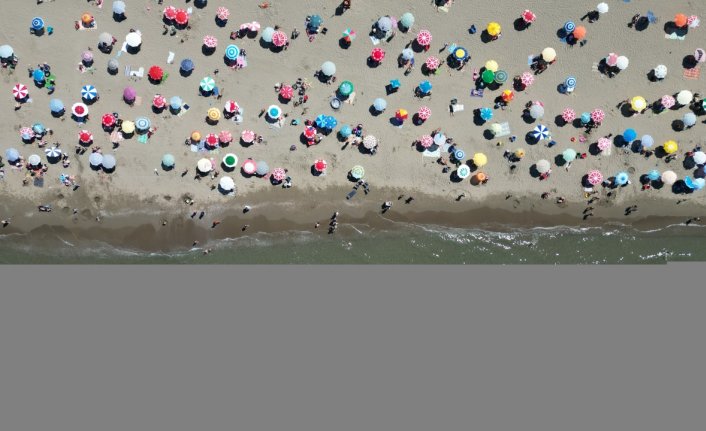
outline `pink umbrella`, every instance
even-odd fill
[[[244,143],[251,143],[254,141],[255,135],[254,131],[248,130],[244,130],[241,135],[241,138]]]
[[[222,143],[231,143],[233,138],[231,132],[226,130],[224,130],[220,132],[218,136],[218,140]]]
[[[599,150],[604,151],[608,149],[611,145],[611,141],[607,138],[603,137],[598,139],[597,146]]]
[[[93,136],[90,132],[86,130],[79,131],[78,138],[81,143],[89,143],[93,141]]]
[[[427,30],[421,30],[418,34],[416,39],[420,46],[426,46],[430,44],[432,39],[432,37],[431,33]]]
[[[134,101],[136,97],[136,90],[132,87],[126,87],[124,90],[123,96],[125,100],[130,101]]]
[[[603,110],[595,108],[591,113],[590,116],[591,116],[591,120],[595,122],[596,123],[600,123],[604,120],[605,116],[605,114]]]
[[[24,127],[22,128],[21,128],[19,132],[21,137],[30,139],[34,138],[35,134],[31,127]]]
[[[314,162],[314,169],[318,172],[323,172],[325,171],[327,167],[327,163],[325,160],[319,159]]]
[[[294,90],[292,86],[288,85],[283,85],[280,89],[279,94],[283,99],[287,99],[288,100],[292,98],[294,94]]]
[[[216,48],[218,42],[217,38],[211,35],[205,35],[203,39],[203,45],[209,48]]]
[[[573,109],[569,108],[565,108],[562,113],[562,118],[565,122],[569,123],[576,119],[576,113]]]
[[[183,9],[178,9],[175,14],[174,20],[177,24],[182,25],[182,26],[187,24],[189,19],[189,16],[187,11]]]
[[[280,31],[275,31],[272,36],[272,41],[273,45],[277,47],[281,47],[285,45],[286,44],[288,39],[286,34],[284,32]]]
[[[87,50],[82,53],[81,56],[82,61],[87,63],[93,61],[93,54],[92,52]]]
[[[606,58],[606,64],[609,66],[616,66],[617,64],[618,55],[614,53],[610,53]]]
[[[219,142],[218,138],[215,134],[211,133],[206,136],[205,141],[206,145],[213,147],[217,146],[218,142]]]
[[[663,107],[667,109],[671,108],[671,107],[675,106],[676,101],[674,97],[669,95],[666,95],[662,97],[660,102]]]
[[[255,21],[254,21],[250,23],[250,30],[254,32],[256,32],[260,30],[261,26],[259,22]]]
[[[174,6],[168,6],[168,7],[164,9],[163,16],[168,20],[174,20],[176,16],[177,10]]]
[[[316,130],[315,128],[311,126],[307,126],[304,131],[304,136],[309,140],[314,139],[316,136]]]
[[[28,89],[26,85],[19,83],[18,83],[13,87],[12,92],[13,96],[18,100],[22,100],[28,96]]]
[[[155,95],[153,99],[153,106],[158,109],[163,109],[166,105],[166,99],[164,96],[160,95]]]
[[[533,84],[534,80],[534,76],[531,72],[527,71],[525,73],[524,71],[520,78],[521,82],[524,86],[530,86]]]
[[[224,106],[224,110],[229,113],[235,113],[235,112],[240,110],[239,105],[233,100],[227,100]]]
[[[423,107],[420,107],[417,113],[419,119],[424,121],[425,120],[429,119],[431,115],[431,110],[430,108],[426,106],[421,106]]]
[[[251,29],[251,23],[242,23],[239,28],[242,31],[246,31],[244,30],[250,31]]]
[[[419,140],[420,144],[423,148],[427,148],[431,147],[434,143],[434,140],[432,136],[428,135],[423,135]]]
[[[374,61],[379,62],[383,60],[385,56],[385,51],[381,48],[377,47],[372,49],[371,53],[371,57]]]
[[[687,24],[688,26],[693,28],[698,26],[700,23],[698,16],[694,15],[692,15],[687,18]]]
[[[597,170],[593,170],[589,172],[588,173],[588,180],[589,184],[593,185],[597,185],[601,183],[603,180],[603,176],[601,172]]]
[[[426,67],[430,70],[435,70],[440,66],[441,62],[439,58],[433,56],[429,56],[425,62]]]
[[[533,12],[529,10],[525,10],[522,14],[522,17],[525,23],[529,23],[527,24],[534,22],[536,18],[536,16]]]
[[[286,177],[286,173],[284,169],[282,168],[275,168],[272,172],[272,178],[277,181],[283,181]]]
[[[247,159],[243,164],[242,166],[242,170],[247,174],[254,174],[256,170],[256,165],[255,161],[251,159]]]
[[[217,18],[222,21],[226,21],[229,17],[229,10],[226,8],[221,6],[217,8],[216,13]]]

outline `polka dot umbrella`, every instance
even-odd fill
[[[363,146],[367,149],[372,149],[374,148],[378,145],[376,137],[372,135],[366,135],[363,140]]]

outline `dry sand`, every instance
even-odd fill
[[[182,225],[202,224],[206,236],[212,220],[228,210],[237,215],[245,203],[256,206],[250,218],[265,216],[278,222],[252,224],[252,229],[285,229],[282,219],[308,226],[338,209],[362,220],[376,213],[382,201],[393,200],[396,206],[384,217],[428,220],[443,224],[458,224],[465,220],[482,221],[482,216],[464,215],[466,211],[490,208],[517,213],[516,224],[541,219],[540,214],[580,217],[585,204],[580,178],[590,169],[599,169],[607,176],[630,169],[632,184],[608,196],[604,190],[594,218],[581,223],[599,224],[611,219],[625,220],[623,208],[639,202],[640,212],[630,217],[697,215],[702,212],[703,191],[687,196],[673,194],[669,188],[641,192],[638,177],[652,169],[674,169],[681,178],[693,172],[682,167],[683,153],[701,142],[703,116],[692,129],[674,133],[670,122],[683,116],[687,109],[626,118],[615,107],[619,101],[640,94],[650,102],[685,89],[704,94],[701,81],[683,78],[682,59],[703,43],[703,27],[690,30],[684,41],[665,39],[664,23],[680,12],[706,16],[706,4],[682,1],[609,2],[611,9],[594,24],[582,23],[588,30],[588,45],[569,47],[555,35],[566,20],[578,21],[597,1],[558,2],[538,1],[455,2],[446,14],[425,1],[378,2],[354,0],[353,8],[341,16],[334,16],[336,1],[272,1],[268,9],[259,9],[256,2],[210,0],[206,9],[193,8],[190,30],[180,30],[176,36],[162,35],[162,8],[170,4],[181,7],[184,1],[127,0],[127,20],[117,23],[111,17],[111,0],[100,9],[84,1],[35,3],[31,1],[8,0],[14,12],[1,19],[0,44],[11,44],[20,60],[15,72],[2,69],[2,150],[15,146],[24,157],[44,152],[36,144],[22,145],[17,130],[40,121],[55,131],[49,142],[58,140],[71,155],[71,168],[51,164],[43,187],[21,186],[24,174],[5,165],[5,179],[0,182],[0,216],[13,218],[12,229],[28,229],[45,224],[96,226],[95,217],[100,214],[102,226],[116,228],[148,220],[158,223],[166,211],[171,222],[168,236],[190,235]],[[230,198],[209,187],[219,179],[192,180],[197,159],[203,157],[182,144],[194,129],[205,133],[229,130],[237,137],[244,128],[263,135],[267,143],[245,148],[235,142],[212,157],[234,152],[241,161],[249,157],[288,169],[295,186],[286,190],[263,179],[233,173],[238,195]],[[278,101],[273,86],[279,82],[293,83],[299,76],[312,82],[306,114],[289,104],[281,105],[290,118],[313,118],[320,113],[336,115],[339,124],[361,124],[382,143],[376,156],[362,154],[354,147],[344,148],[333,134],[309,149],[299,142],[302,126],[271,127],[258,115],[260,109]],[[473,124],[473,109],[493,106],[493,100],[501,91],[486,91],[484,99],[470,97],[472,71],[492,58],[512,77],[528,70],[527,59],[549,45],[556,49],[559,59],[504,111],[496,110],[494,121],[509,121],[517,143],[484,139],[485,127]],[[681,158],[668,164],[654,157],[649,159],[614,148],[611,156],[594,156],[575,161],[569,173],[557,166],[546,182],[530,177],[529,168],[538,159],[553,159],[568,147],[584,152],[599,136],[622,133],[627,126],[654,137],[657,145],[670,138],[679,141]],[[433,158],[424,157],[410,144],[418,137],[440,127],[468,154],[484,152],[490,161],[483,169],[492,179],[484,187],[452,182]],[[69,107],[79,99],[83,84],[94,84],[101,99],[92,105],[88,125],[105,153],[115,153],[118,165],[113,174],[95,173],[88,165],[88,154],[77,156],[72,152],[80,126],[68,118],[64,121],[52,118],[47,105],[53,96]],[[260,46],[260,38],[235,40],[236,45],[247,51],[248,68],[232,71],[222,63],[230,31],[249,21],[259,21],[263,27],[279,25],[288,34],[295,28],[303,34],[285,51],[275,53]],[[101,114],[117,111],[124,120],[146,115],[158,129],[146,145],[129,138],[114,152],[100,125]],[[412,11],[417,21],[409,33],[398,32],[392,41],[380,43],[388,53],[381,67],[367,68],[366,60],[373,46],[367,35],[371,25],[382,15],[398,16]],[[436,55],[447,41],[467,48],[473,58],[463,71],[445,69],[438,75],[423,77],[420,66],[428,55]],[[336,87],[320,83],[312,75],[327,59],[336,63],[338,81],[351,80],[356,86],[355,105],[346,104],[335,114],[327,104]],[[577,142],[583,130],[554,124],[554,119],[566,106],[581,112],[602,107],[608,117],[584,144]],[[521,117],[525,102],[538,100],[546,104],[545,120],[558,146],[526,145],[523,136],[539,123],[527,124]],[[407,77],[397,65],[396,56],[420,29],[429,29],[434,37],[429,53],[416,53],[417,68]],[[207,125],[204,119],[208,107],[222,108],[225,99],[234,99],[246,110],[242,126],[223,119],[216,126]],[[111,77],[105,69],[131,27],[143,33],[143,44],[139,53],[120,55],[121,73]],[[151,113],[151,99],[156,93],[181,96],[192,109],[182,117]],[[26,68],[47,61],[59,80],[54,96],[32,85]],[[153,64],[161,65],[170,76],[161,86],[128,78],[121,71],[126,65],[147,70]],[[629,68],[610,80],[592,67],[611,51],[630,57]],[[396,109],[404,108],[413,113],[424,104],[434,113],[424,125],[415,126],[410,119],[399,129],[388,122]],[[366,197],[361,190],[352,201],[343,199],[353,184],[346,178],[351,166],[363,164],[372,192]],[[329,32],[310,43],[304,34],[306,15],[320,13]],[[660,22],[640,32],[625,26],[632,16],[650,9],[659,17]],[[199,80],[207,75],[215,78],[224,95],[222,100],[197,95]],[[32,102],[13,112],[12,87],[17,81],[29,85]],[[480,41],[480,31],[493,19],[503,25],[503,37],[487,44]],[[54,35],[32,36],[27,30],[33,16],[42,16],[54,29]],[[538,14],[537,22],[520,33],[512,25],[526,7]],[[96,50],[99,33],[111,32],[119,41],[111,55]],[[95,71],[81,74],[77,69],[81,53],[90,46],[95,54]],[[527,155],[512,174],[502,152],[522,147]],[[96,16],[96,31],[74,31],[74,23],[84,11]],[[431,101],[414,98],[413,88],[425,78],[435,85]],[[122,89],[133,85],[142,99],[141,106],[128,107],[122,100]],[[202,38],[210,33],[220,40],[216,53],[208,57],[201,53]],[[646,74],[660,62],[670,69],[665,81],[650,83]],[[359,33],[349,50],[339,48],[340,33],[350,26]],[[569,75],[575,75],[579,84],[572,95],[561,95],[556,88]],[[232,14],[225,29],[214,23],[216,7],[228,6]],[[386,97],[389,109],[375,118],[368,111],[374,98]],[[321,158],[329,162],[327,176],[314,177],[309,171],[314,160]],[[76,192],[58,183],[59,173],[76,175],[81,186]],[[188,79],[178,74],[180,60],[192,57],[197,68]],[[562,207],[538,198],[546,190],[565,197],[570,203]],[[168,173],[158,167],[165,152],[176,156],[176,168]],[[399,92],[385,97],[385,85],[396,77],[403,83]],[[451,118],[447,106],[453,97],[466,107]],[[208,215],[200,222],[189,221],[190,212],[205,209]],[[57,209],[52,214],[37,213],[35,206],[50,203]],[[401,194],[416,197],[411,205],[396,201]],[[188,194],[197,201],[193,207],[184,205],[182,197]],[[174,64],[165,63],[169,51],[176,53]],[[473,36],[467,30],[472,23],[480,30]],[[70,208],[80,208],[79,217],[72,217]],[[463,192],[467,197],[459,202],[454,199]]]

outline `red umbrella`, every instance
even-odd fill
[[[604,120],[605,116],[605,112],[603,110],[595,108],[591,113],[591,120],[595,122],[596,123],[600,123]]]
[[[402,109],[398,109],[396,112],[395,117],[399,120],[404,120],[408,118],[408,114],[406,110]]]
[[[433,56],[429,56],[425,62],[426,67],[430,70],[435,70],[440,66],[441,62],[439,58]]]
[[[168,20],[174,20],[176,16],[177,12],[177,9],[173,6],[169,6],[163,11],[164,17]]]
[[[292,98],[294,94],[294,91],[292,86],[288,85],[283,85],[280,89],[279,94],[283,99],[287,99],[288,100]]]
[[[534,75],[530,72],[526,71],[525,73],[524,71],[520,78],[521,82],[524,86],[530,86],[533,84],[534,80]]]
[[[229,113],[234,113],[240,109],[237,103],[233,100],[227,100],[224,106],[225,111]]]
[[[12,92],[13,96],[18,100],[22,100],[28,96],[28,89],[26,85],[19,83],[18,83],[13,87]]]
[[[106,127],[112,127],[116,124],[116,120],[113,114],[104,114],[102,117],[102,125]]]
[[[286,173],[284,169],[282,168],[275,168],[272,172],[272,178],[277,181],[283,181],[286,177]]]
[[[83,143],[89,143],[93,141],[93,136],[90,132],[86,130],[83,130],[79,132],[78,137],[80,142]]]
[[[504,90],[501,96],[503,101],[508,102],[512,101],[514,97],[514,92],[510,90]]]
[[[285,45],[287,42],[287,36],[284,32],[280,31],[275,31],[272,35],[272,41],[273,45],[277,47],[281,47]]]
[[[308,139],[310,140],[315,138],[316,136],[316,130],[315,128],[311,126],[307,126],[304,131],[304,136]]]
[[[177,24],[181,25],[185,25],[188,23],[189,17],[189,16],[186,10],[182,9],[178,9],[175,14],[174,20]]]
[[[241,135],[241,138],[243,142],[247,143],[251,143],[254,141],[255,135],[254,131],[248,130],[244,130]]]
[[[610,147],[611,143],[611,141],[607,138],[603,137],[598,139],[597,146],[599,150],[604,151]]]
[[[220,132],[218,136],[218,140],[222,143],[229,143],[231,142],[233,138],[231,132],[226,130],[224,130]]]
[[[417,113],[418,116],[420,120],[426,120],[430,118],[431,114],[431,110],[430,108],[426,106],[421,106],[423,107],[420,107]]]
[[[416,39],[419,44],[423,46],[427,46],[431,43],[432,37],[431,33],[427,30],[421,30],[418,34]]]
[[[571,122],[576,119],[576,112],[571,108],[565,108],[562,113],[562,117],[564,121],[568,123]]]
[[[534,22],[536,18],[536,16],[533,12],[529,10],[525,10],[522,14],[522,17],[525,23],[529,23],[527,24]]]
[[[211,133],[206,136],[205,141],[206,145],[213,147],[217,146],[218,142],[219,142],[218,138],[215,134]]]
[[[256,164],[253,159],[248,159],[242,164],[242,169],[245,173],[250,174],[251,174],[255,173],[256,169]]]
[[[226,21],[229,17],[229,10],[226,8],[221,6],[217,8],[216,13],[217,18],[222,21]]]
[[[371,57],[374,61],[379,62],[383,60],[385,56],[385,52],[382,48],[376,47],[371,52]]]
[[[205,35],[203,39],[203,45],[209,48],[216,48],[218,43],[217,38],[211,35]]]
[[[159,81],[163,78],[164,74],[164,72],[162,68],[156,65],[154,65],[149,68],[148,74],[149,78],[153,80],[154,81]]]
[[[432,136],[428,135],[423,135],[419,140],[420,144],[423,148],[427,148],[431,147],[434,143],[434,140]]]
[[[166,105],[166,99],[164,96],[160,95],[155,95],[153,99],[153,106],[158,109],[163,109]]]
[[[597,170],[593,170],[588,173],[588,182],[592,185],[596,185],[600,184],[603,180],[603,176],[601,172]]]
[[[325,171],[327,167],[327,163],[325,160],[319,159],[314,162],[314,169],[318,172],[323,172]]]

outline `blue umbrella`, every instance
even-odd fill
[[[140,117],[135,120],[135,126],[137,130],[142,130],[140,131],[148,130],[150,126],[150,121],[148,118],[144,117]]]
[[[585,112],[581,114],[580,120],[583,125],[588,124],[591,120],[591,118],[590,113],[586,112]]]
[[[485,107],[480,109],[480,116],[483,120],[488,121],[493,118],[493,112],[491,108],[490,108]]]
[[[660,179],[661,178],[661,174],[660,172],[656,170],[652,170],[647,174],[647,178],[651,181],[656,181]]]
[[[12,57],[14,54],[13,48],[11,46],[7,45],[4,45],[0,46],[0,58],[4,58],[3,59]]]
[[[19,160],[20,156],[19,151],[14,148],[10,148],[8,149],[7,149],[5,154],[6,158],[9,162],[14,162],[18,160]]]
[[[687,176],[684,178],[684,182],[687,187],[691,189],[694,189],[694,183],[691,177],[689,176]]]
[[[44,22],[42,18],[40,17],[35,17],[34,19],[33,17],[31,24],[31,28],[36,31],[40,30],[44,28]]]
[[[326,129],[331,129],[335,128],[338,123],[336,118],[332,116],[327,116],[324,123]]]
[[[623,133],[623,139],[627,142],[631,142],[636,139],[637,135],[635,130],[631,128],[627,128]]]
[[[465,157],[465,153],[464,151],[459,149],[460,150],[455,150],[453,156],[454,154],[454,158],[458,161],[462,161]]]
[[[350,125],[343,125],[339,131],[340,136],[344,138],[345,138],[349,137],[352,133],[352,129]]]
[[[572,21],[567,21],[564,25],[564,30],[567,34],[573,32],[576,26],[574,22]]]
[[[564,83],[567,88],[575,88],[577,81],[576,83],[576,79],[574,76],[570,76],[566,78],[565,83]]]
[[[432,84],[428,81],[424,80],[426,81],[422,81],[419,85],[419,90],[423,93],[425,94],[430,92],[432,89]]]
[[[459,61],[464,61],[467,57],[468,59],[468,52],[465,48],[461,47],[453,47],[455,48],[451,51],[455,59]]]
[[[327,115],[321,114],[320,115],[316,117],[315,122],[316,126],[320,128],[325,128]]]
[[[170,98],[170,108],[175,110],[180,109],[183,103],[182,99],[178,96],[174,96]]]
[[[61,100],[57,99],[51,99],[49,105],[50,111],[54,113],[58,113],[63,112],[65,108],[63,103]]]
[[[113,2],[112,9],[114,14],[118,15],[122,15],[124,14],[126,10],[126,6],[124,2],[125,1],[117,0]]]
[[[45,74],[43,70],[39,69],[35,69],[33,72],[33,78],[35,82],[43,82],[45,79]]]
[[[434,135],[433,140],[434,138],[434,143],[439,146],[443,145],[446,141],[446,137],[445,135],[441,133],[438,133]]]
[[[82,98],[87,101],[89,101],[93,100],[97,98],[97,92],[96,88],[92,85],[86,85],[82,87],[81,92]]]
[[[643,148],[650,148],[654,144],[654,140],[652,136],[650,135],[643,135],[641,138],[641,144]]]
[[[173,167],[175,163],[175,159],[173,155],[171,154],[165,154],[162,159],[162,165],[165,167]]]
[[[226,47],[225,53],[225,57],[230,60],[234,60],[239,56],[240,50],[236,45],[231,44]]]
[[[308,25],[309,28],[315,30],[319,28],[323,22],[323,19],[318,15],[312,15],[309,20]]]
[[[537,139],[548,139],[549,137],[549,129],[545,126],[540,124],[535,127],[532,133],[533,136]]]
[[[623,185],[627,184],[629,178],[627,173],[625,172],[619,172],[615,177],[615,183],[618,185]]]
[[[705,187],[706,185],[706,180],[703,178],[695,178],[692,183],[694,187],[695,190],[699,190]]]
[[[187,58],[187,59],[182,60],[180,67],[182,71],[188,72],[192,71],[194,68],[194,64],[192,60]]]
[[[387,105],[386,99],[378,98],[374,100],[373,105],[376,110],[380,112],[384,111],[386,109]]]
[[[35,133],[40,135],[44,134],[45,130],[46,130],[44,125],[40,123],[35,123],[32,127],[32,129]]]

